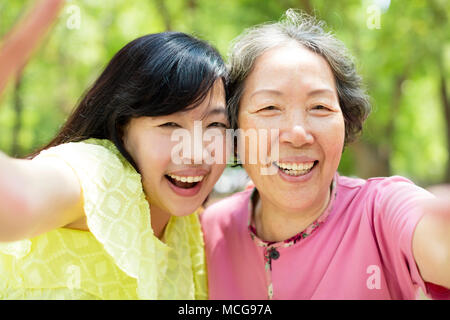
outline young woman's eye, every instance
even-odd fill
[[[214,122],[210,124],[209,123],[208,128],[214,127],[219,128],[225,128],[225,129],[229,127],[225,124],[220,122]]]
[[[180,125],[176,124],[178,123],[172,122],[166,122],[168,123],[161,124],[160,127],[175,128],[180,128]]]

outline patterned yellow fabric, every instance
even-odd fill
[[[42,152],[36,159],[47,157],[57,157],[67,163],[74,171],[80,180],[89,232],[62,228],[56,229],[34,238],[21,241],[0,244],[0,299],[207,299],[207,292],[205,262],[202,233],[197,213],[184,217],[171,217],[165,231],[163,243],[155,237],[151,228],[149,206],[144,194],[140,176],[109,140],[88,139],[82,142],[64,144]]]

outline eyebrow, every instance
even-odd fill
[[[334,95],[336,93],[333,90],[326,88],[322,89],[316,89],[309,92],[308,95],[309,96],[317,95],[322,94],[330,94]]]
[[[261,89],[256,91],[249,97],[252,97],[258,94],[266,93],[278,95],[282,95],[283,93],[277,90],[273,89]]]
[[[324,89],[316,89],[311,91],[306,95],[311,96],[322,94],[330,94],[334,95],[335,92],[333,90],[326,88],[322,88]],[[252,97],[258,94],[266,93],[270,94],[279,95],[277,96],[283,95],[283,92],[273,89],[261,89],[256,91],[250,96]]]
[[[205,119],[207,117],[218,114],[222,114],[226,116],[227,116],[227,113],[226,108],[222,107],[215,107],[215,108],[204,114],[201,118],[201,120]]]

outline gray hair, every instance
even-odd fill
[[[238,113],[246,79],[252,70],[256,59],[269,49],[294,41],[326,59],[334,75],[339,102],[345,121],[345,143],[352,142],[361,131],[363,123],[369,114],[371,109],[369,99],[362,87],[362,78],[357,74],[353,60],[344,44],[329,32],[324,32],[324,23],[306,14],[289,8],[280,22],[262,24],[249,28],[234,40],[229,53],[229,62],[230,75],[228,89],[228,114],[231,126],[236,129],[238,125]]]

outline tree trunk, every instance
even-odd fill
[[[393,147],[393,139],[395,131],[395,122],[400,112],[400,108],[402,92],[402,85],[406,77],[407,72],[405,71],[402,75],[397,76],[392,96],[392,103],[389,111],[390,117],[386,126],[384,143],[379,143],[373,144],[367,141],[361,139],[349,145],[349,149],[353,152],[356,161],[355,165],[357,174],[362,178],[366,178],[380,176],[390,176],[392,173],[390,165],[390,161]]]
[[[21,91],[23,80],[22,74],[19,74],[16,79],[13,93],[14,109],[15,116],[13,129],[12,134],[12,139],[11,154],[13,157],[17,157],[21,155],[21,151],[19,141],[19,135],[23,124],[22,119],[23,103],[21,93]]]
[[[442,45],[437,52],[436,60],[438,63],[437,65],[439,70],[440,84],[440,94],[441,102],[445,119],[446,132],[447,142],[447,151],[448,155],[447,164],[444,180],[445,183],[450,183],[450,98],[447,91],[446,69],[445,67],[443,54],[444,50],[444,45]],[[429,1],[429,5],[433,14],[433,19],[437,26],[446,25],[447,23],[447,18],[446,11],[444,7],[446,5],[441,5],[441,3],[437,1]],[[442,44],[444,42],[439,42]]]
[[[354,155],[355,159],[355,171],[358,177],[366,179],[372,177],[389,176],[390,172],[389,160],[386,156],[382,156],[377,150],[377,146],[370,143],[361,139],[354,142],[348,146],[349,151]]]
[[[307,14],[312,15],[313,15],[313,8],[311,4],[310,0],[300,0],[300,5],[301,7]]]
[[[447,88],[447,84],[443,69],[441,67],[440,76],[440,94],[441,98],[442,106],[444,110],[445,120],[447,139],[447,151],[450,152],[450,100],[448,96]],[[450,181],[450,155],[448,161],[447,159],[447,164],[445,176],[445,181],[443,182],[449,183]]]
[[[189,9],[190,10],[195,10],[197,7],[197,0],[189,0],[187,1],[187,5]]]
[[[402,93],[402,86],[406,78],[406,72],[396,77],[395,81],[395,85],[393,93],[391,106],[389,114],[391,114],[385,131],[386,143],[380,146],[378,151],[381,157],[381,162],[382,160],[386,164],[386,174],[387,176],[391,175],[390,160],[392,153],[394,140],[395,130],[395,122],[398,117],[400,113],[400,109]]]
[[[166,32],[167,31],[171,31],[172,29],[172,23],[169,11],[165,2],[165,0],[156,0],[157,8],[160,12],[162,16],[164,23]]]

